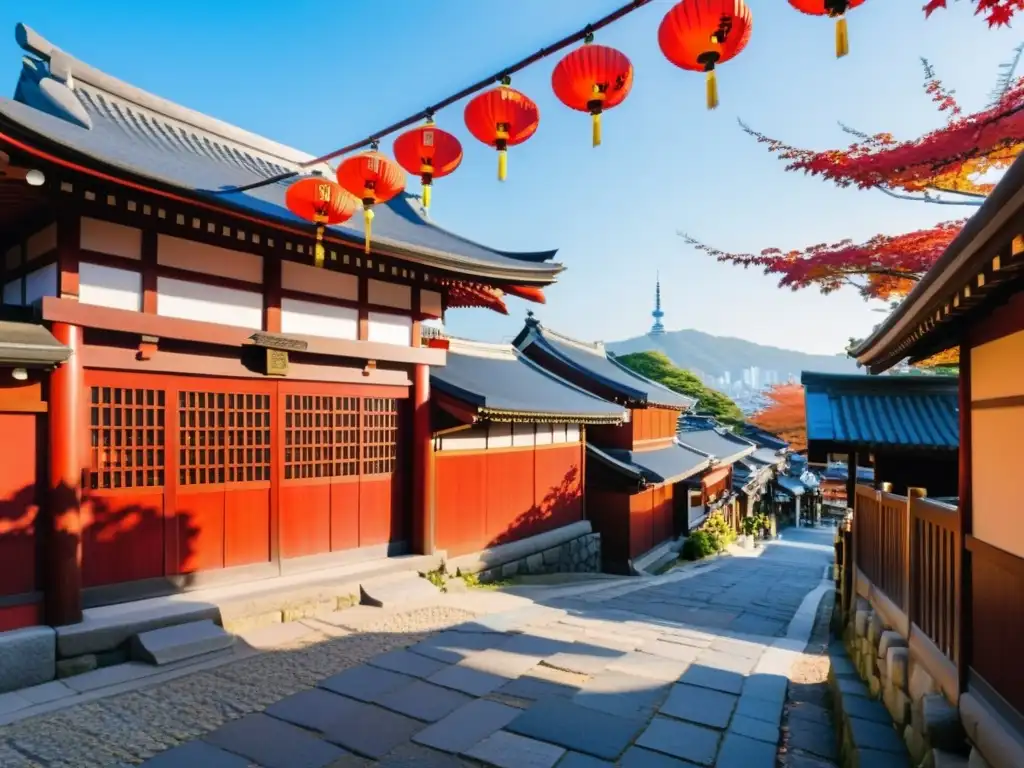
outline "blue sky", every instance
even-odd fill
[[[557,247],[567,270],[536,312],[547,325],[582,338],[612,340],[643,333],[650,327],[655,273],[661,271],[665,324],[819,353],[839,353],[850,336],[864,336],[882,317],[850,290],[827,297],[778,289],[773,278],[715,262],[686,246],[675,233],[680,229],[726,250],[756,251],[768,246],[788,248],[912,229],[968,215],[972,209],[895,201],[879,193],[836,189],[818,180],[783,172],[781,163],[739,130],[735,118],[793,144],[821,149],[848,144],[836,121],[870,132],[888,130],[903,138],[940,126],[942,119],[921,91],[921,56],[927,56],[970,111],[984,105],[1001,64],[1021,40],[1020,31],[990,31],[964,1],[924,21],[920,0],[872,0],[850,14],[851,55],[836,61],[831,21],[801,15],[782,0],[748,0],[754,14],[753,39],[740,57],[719,68],[721,107],[710,114],[703,106],[703,76],[670,66],[657,48],[657,26],[673,2],[656,0],[600,33],[597,39],[630,55],[636,71],[633,91],[623,105],[606,114],[603,146],[590,148],[588,116],[563,108],[550,91],[550,77],[557,58],[543,61],[515,77],[512,84],[538,101],[541,126],[531,141],[510,150],[508,182],[496,182],[494,152],[470,138],[462,123],[462,103],[437,115],[438,124],[462,137],[467,152],[461,169],[436,184],[431,214],[445,227],[499,248],[529,250]],[[12,93],[21,53],[13,41],[13,25],[21,20],[73,55],[141,88],[316,155],[340,147],[448,95],[620,6],[624,0],[520,0],[513,4],[460,0],[374,0],[327,3],[310,0],[131,2],[124,0],[48,0],[0,3],[0,65],[8,78],[0,92]],[[447,321],[452,334],[497,341],[515,335],[529,304],[509,298],[510,317],[479,310],[452,310]]]

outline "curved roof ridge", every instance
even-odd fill
[[[542,336],[551,336],[557,341],[578,348],[583,351],[596,355],[609,358],[604,343],[600,341],[594,342],[588,342],[577,339],[551,329],[545,326],[541,323],[537,323],[537,329]]]
[[[70,71],[72,78],[130,104],[134,107],[154,113],[165,119],[174,121],[262,154],[268,159],[297,166],[314,158],[314,156],[191,109],[150,93],[101,71],[73,57],[51,43],[25,24],[19,23],[16,28],[16,41],[22,49],[37,56],[53,65],[55,58]]]
[[[648,378],[642,375],[618,361],[614,353],[607,352],[606,356],[609,361],[620,369],[634,377],[658,389],[671,393],[676,396],[690,401],[691,407],[697,403],[697,398],[678,392],[654,380]]]
[[[478,341],[453,337],[448,337],[449,345],[448,353],[470,356],[514,361],[518,358],[513,346],[508,344]]]

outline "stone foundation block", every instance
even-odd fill
[[[886,658],[886,667],[888,674],[890,684],[902,691],[907,691],[908,687],[908,679],[909,649],[905,647],[892,647],[887,651]]]
[[[877,658],[881,659],[885,659],[889,648],[903,647],[907,647],[907,642],[898,632],[891,630],[887,630],[881,634],[879,638]]]
[[[921,664],[914,664],[910,674],[909,685],[908,692],[912,700],[916,702],[920,700],[927,695],[939,692],[939,687],[933,678]]]
[[[911,725],[905,728],[904,733],[904,741],[914,765],[920,765],[929,750],[922,734]]]
[[[922,764],[921,768],[968,768],[969,763],[967,758],[962,755],[949,752],[937,749],[932,749],[926,757]]]
[[[0,693],[36,685],[54,679],[56,658],[56,631],[49,627],[29,627],[0,633]]]
[[[891,685],[889,685],[883,688],[883,702],[893,721],[899,726],[903,726],[910,722],[911,718],[910,711],[910,707],[911,703],[909,697],[900,689]]]
[[[922,699],[921,706],[923,725],[923,733],[928,743],[932,748],[957,753],[966,753],[966,735],[960,718],[958,709],[954,706],[941,694],[929,694]]]
[[[543,553],[536,553],[526,557],[526,569],[529,574],[540,574],[544,572],[544,567],[545,565]]]
[[[887,630],[881,617],[877,612],[872,612],[868,625],[867,638],[871,649],[877,649],[882,634]]]
[[[868,625],[873,611],[867,610],[856,610],[854,626],[857,639],[866,637],[868,629]]]
[[[55,668],[56,678],[62,679],[86,673],[94,670],[99,667],[99,662],[96,654],[85,654],[80,656],[67,659],[62,659],[56,662]]]
[[[876,675],[870,675],[867,681],[870,694],[872,698],[879,698],[881,695],[882,687],[880,678]]]

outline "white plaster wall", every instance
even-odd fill
[[[141,259],[142,233],[140,229],[117,224],[88,217],[81,217],[80,222],[80,247],[85,250],[133,259]]]
[[[488,449],[503,448],[512,447],[512,425],[507,423],[489,424],[487,445]]]
[[[282,264],[282,288],[287,291],[292,291],[353,301],[358,301],[358,276],[285,260]]]
[[[566,424],[566,442],[572,443],[580,441],[580,427],[576,424]]]
[[[368,312],[368,341],[405,346],[411,346],[412,340],[412,321],[410,317],[376,312]]]
[[[30,305],[45,296],[57,296],[57,263],[51,263],[26,275],[25,296],[26,304]]]
[[[79,303],[135,311],[142,311],[142,277],[140,273],[130,270],[83,262],[79,265]]]
[[[184,270],[260,284],[263,279],[263,260],[261,256],[161,234],[158,238],[158,264]]]
[[[301,300],[284,298],[281,303],[281,329],[283,333],[303,335],[309,335],[352,340],[358,339],[358,310],[352,308],[336,306]]]
[[[462,450],[484,450],[487,446],[487,427],[483,425],[476,425],[468,429],[441,436],[437,440],[435,446],[437,450],[451,451]]]
[[[537,446],[551,445],[553,440],[552,425],[547,423],[536,425],[535,440]]]
[[[553,437],[552,442],[555,444],[567,443],[566,430],[566,424],[553,424],[552,429]]]
[[[259,330],[262,326],[262,315],[263,301],[261,293],[203,284],[164,277],[157,277],[157,314],[162,316],[216,323]]]
[[[513,423],[512,441],[513,447],[529,447],[535,445],[535,425],[527,423]]]
[[[412,286],[369,279],[367,289],[367,300],[370,304],[408,310],[412,308]]]

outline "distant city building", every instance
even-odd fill
[[[664,313],[661,308],[660,285],[660,274],[656,278],[655,307],[651,314],[654,319],[654,323],[649,331],[649,335],[653,337],[664,335],[665,329],[662,320]]]

